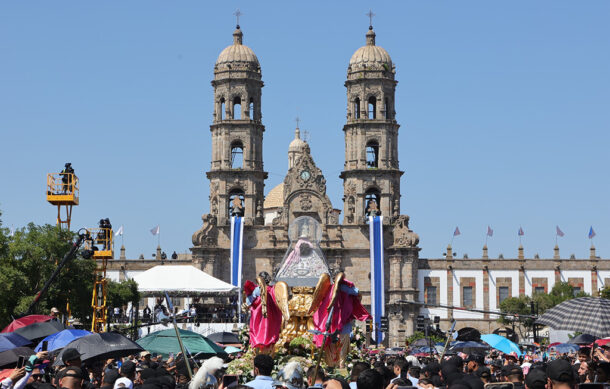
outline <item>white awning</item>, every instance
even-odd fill
[[[169,265],[158,265],[134,277],[138,285],[138,290],[143,296],[160,295],[166,292],[172,296],[185,296],[231,294],[237,293],[239,289],[230,284],[216,278],[192,266],[186,265],[173,266]]]

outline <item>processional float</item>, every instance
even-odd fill
[[[256,282],[246,281],[244,288],[244,304],[250,311],[250,344],[257,352],[271,353],[298,337],[312,333],[315,346],[323,351],[327,365],[344,367],[345,360],[349,350],[350,336],[354,320],[365,321],[371,317],[360,302],[361,296],[355,285],[346,279],[343,273],[336,274],[331,282],[331,273],[319,245],[322,237],[322,228],[316,220],[308,216],[303,216],[295,219],[289,227],[290,246],[274,278],[263,272],[257,277]]]

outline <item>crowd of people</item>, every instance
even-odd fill
[[[527,354],[518,358],[516,354],[506,354],[493,350],[485,354],[459,354],[444,357],[441,361],[438,356],[417,357],[412,355],[372,355],[366,360],[352,361],[347,376],[342,376],[337,369],[328,374],[323,368],[310,367],[306,369],[297,362],[290,362],[282,366],[276,366],[276,362],[270,355],[260,354],[255,357],[252,367],[255,379],[239,385],[240,377],[226,374],[226,362],[215,356],[203,362],[200,366],[191,359],[187,360],[180,354],[167,358],[144,351],[140,354],[117,360],[111,359],[84,364],[80,359],[81,355],[76,349],[65,349],[61,354],[61,363],[46,352],[39,352],[28,359],[24,366],[13,370],[9,376],[0,382],[0,389],[200,389],[208,388],[293,389],[315,388],[336,389],[495,389],[558,389],[573,389],[588,383],[591,389],[602,388],[601,384],[610,382],[610,346],[602,346],[595,349],[581,348],[578,353],[550,357],[545,354]]]

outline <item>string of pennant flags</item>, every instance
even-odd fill
[[[596,233],[592,226],[591,226],[587,234],[588,239],[593,239],[596,235]],[[564,237],[565,234],[557,224],[556,229],[556,237]],[[494,231],[490,226],[487,226],[486,238],[493,237]],[[452,239],[462,234],[458,226],[457,225],[453,233]],[[517,233],[519,237],[526,235],[522,227],[519,227],[518,233]]]

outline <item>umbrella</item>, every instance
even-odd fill
[[[465,327],[459,330],[458,331],[458,335],[456,339],[458,341],[476,341],[474,342],[480,341],[480,336],[481,336],[480,332],[476,329],[469,327]]]
[[[543,324],[557,330],[566,330],[582,332],[599,337],[605,337],[610,336],[610,300],[593,297],[582,297],[565,301],[546,311],[536,322],[538,324]]]
[[[217,345],[212,341],[200,334],[186,330],[179,330],[180,336],[187,352],[201,358],[208,358],[212,356],[227,356],[222,347]],[[177,353],[181,351],[177,337],[174,329],[168,329],[166,330],[158,331],[150,334],[138,340],[137,343],[149,352],[154,352],[166,356],[171,352]]]
[[[410,345],[413,347],[420,347],[429,346],[430,344],[428,340],[424,338],[417,340]]]
[[[35,323],[15,330],[15,334],[16,333],[30,340],[34,340],[41,339],[61,331],[65,328],[61,322],[53,320],[54,321],[41,322]]]
[[[104,360],[110,358],[119,358],[138,353],[145,350],[137,344],[121,334],[113,332],[106,332],[104,333],[94,333],[74,340],[66,345],[57,357],[54,366],[59,366],[63,364],[62,359],[63,352],[68,348],[75,348],[81,355],[81,360],[84,362],[91,360]]]
[[[0,332],[4,333],[7,332],[12,332],[18,329],[35,323],[48,321],[52,319],[52,316],[42,315],[28,315],[14,320]]]
[[[236,347],[232,346],[229,346],[224,349],[224,351],[228,354],[232,354],[241,352],[242,350]]]
[[[582,334],[572,338],[569,342],[569,343],[581,345],[586,344],[590,344],[597,340],[598,338],[592,335],[586,334]]]
[[[449,346],[448,351],[453,352],[463,352],[469,354],[475,354],[480,353],[478,354],[484,353],[484,350],[489,349],[489,346],[485,344],[473,341],[456,341],[451,343],[450,348]]]
[[[578,345],[569,343],[560,343],[549,348],[554,350],[561,354],[567,353],[574,352],[578,351],[580,348]]]
[[[602,338],[604,339],[599,339],[594,342],[599,346],[603,346],[609,343],[610,343],[610,338]]]
[[[67,329],[48,336],[41,341],[36,347],[35,350],[36,352],[41,351],[43,342],[46,341],[48,342],[47,351],[54,351],[65,347],[66,345],[74,340],[91,334],[91,332],[85,330],[71,329]]]
[[[29,345],[33,342],[15,333],[0,333],[0,352],[12,349],[18,347]]]
[[[34,354],[34,352],[32,349],[25,347],[18,347],[0,353],[0,367],[2,368],[11,367],[15,367],[18,361],[20,356],[24,356],[28,357]]]
[[[487,334],[481,336],[481,339],[488,344],[493,348],[498,350],[506,354],[510,354],[511,352],[515,352],[519,356],[523,355],[518,345],[504,337],[496,334]]]
[[[235,334],[231,332],[216,332],[218,333],[213,333],[207,336],[207,340],[208,339],[214,342],[222,344],[239,344],[241,343],[238,336]]]

